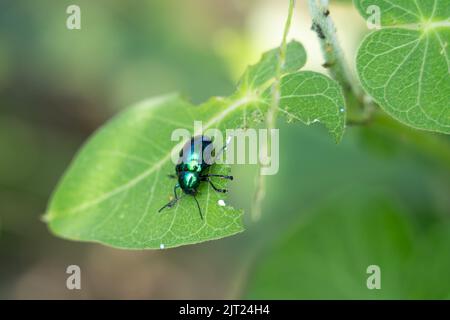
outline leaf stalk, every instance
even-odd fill
[[[287,38],[290,28],[295,5],[295,0],[290,0],[289,3],[288,13],[284,28],[282,40],[279,50],[279,58],[276,68],[276,76],[271,88],[271,94],[272,96],[271,103],[266,116],[266,126],[269,131],[275,128],[280,99],[280,84],[281,72],[286,60],[286,54]],[[257,221],[261,218],[262,208],[262,204],[266,194],[266,175],[258,174],[256,182],[256,189],[253,203],[251,211],[251,217],[253,221]],[[271,142],[267,141],[263,146],[262,155],[267,155],[267,151],[269,148]]]

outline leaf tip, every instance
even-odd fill
[[[53,214],[50,212],[49,212],[42,214],[40,217],[40,221],[48,224],[52,219],[53,218]]]

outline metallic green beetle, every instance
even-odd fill
[[[174,187],[174,199],[169,202],[161,208],[158,212],[160,212],[164,209],[173,207],[180,198],[177,194],[177,189],[181,188],[184,193],[193,196],[196,202],[200,214],[201,220],[203,217],[200,206],[196,198],[201,181],[207,181],[215,191],[219,192],[226,193],[228,189],[218,189],[209,178],[216,177],[224,179],[233,180],[233,176],[206,173],[207,169],[215,163],[215,151],[213,148],[212,139],[203,135],[193,137],[193,138],[184,145],[179,154],[179,161],[175,168],[176,175],[169,175],[170,177],[178,179],[178,183]],[[226,148],[226,144],[221,150],[221,152]]]

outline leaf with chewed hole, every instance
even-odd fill
[[[249,66],[240,81],[239,86],[247,88],[257,88],[263,85],[272,79],[276,77],[277,69],[277,62],[279,58],[279,48],[275,48],[263,54],[260,60],[257,64]],[[286,46],[286,60],[280,71],[281,71],[281,75],[299,70],[301,68],[306,64],[306,53],[304,47],[299,42],[291,41]]]
[[[334,137],[336,142],[340,141],[344,132],[345,126],[345,102],[341,88],[337,82],[326,76],[319,73],[308,71],[303,71],[290,74],[282,78],[280,86],[280,111],[290,120],[298,120],[306,124],[322,123]]]

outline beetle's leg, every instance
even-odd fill
[[[203,220],[203,217],[201,209],[197,199],[196,200],[195,193],[193,196],[198,208],[201,219]]]
[[[175,204],[177,200],[176,199],[172,200],[165,205],[157,211],[160,212],[166,208],[170,208]]]
[[[213,177],[217,177],[230,180],[233,180],[233,176],[226,175],[212,174],[206,174],[201,176],[202,178]]]
[[[178,177],[174,174],[168,174],[167,176],[170,178],[175,179]]]
[[[179,184],[175,185],[174,190],[173,188],[175,198],[172,200],[168,202],[168,203],[158,210],[158,212],[160,212],[164,209],[166,208],[170,208],[174,206],[179,199],[177,194],[176,191],[179,187],[180,187]]]
[[[176,200],[180,199],[178,198],[176,190],[181,186],[178,184],[177,183],[174,187],[173,192],[174,192],[175,200]]]
[[[209,183],[216,192],[225,193],[229,192],[228,191],[227,189],[222,189],[218,188],[213,184],[211,180],[204,176],[203,175],[203,179],[201,180],[205,181],[209,182]]]

